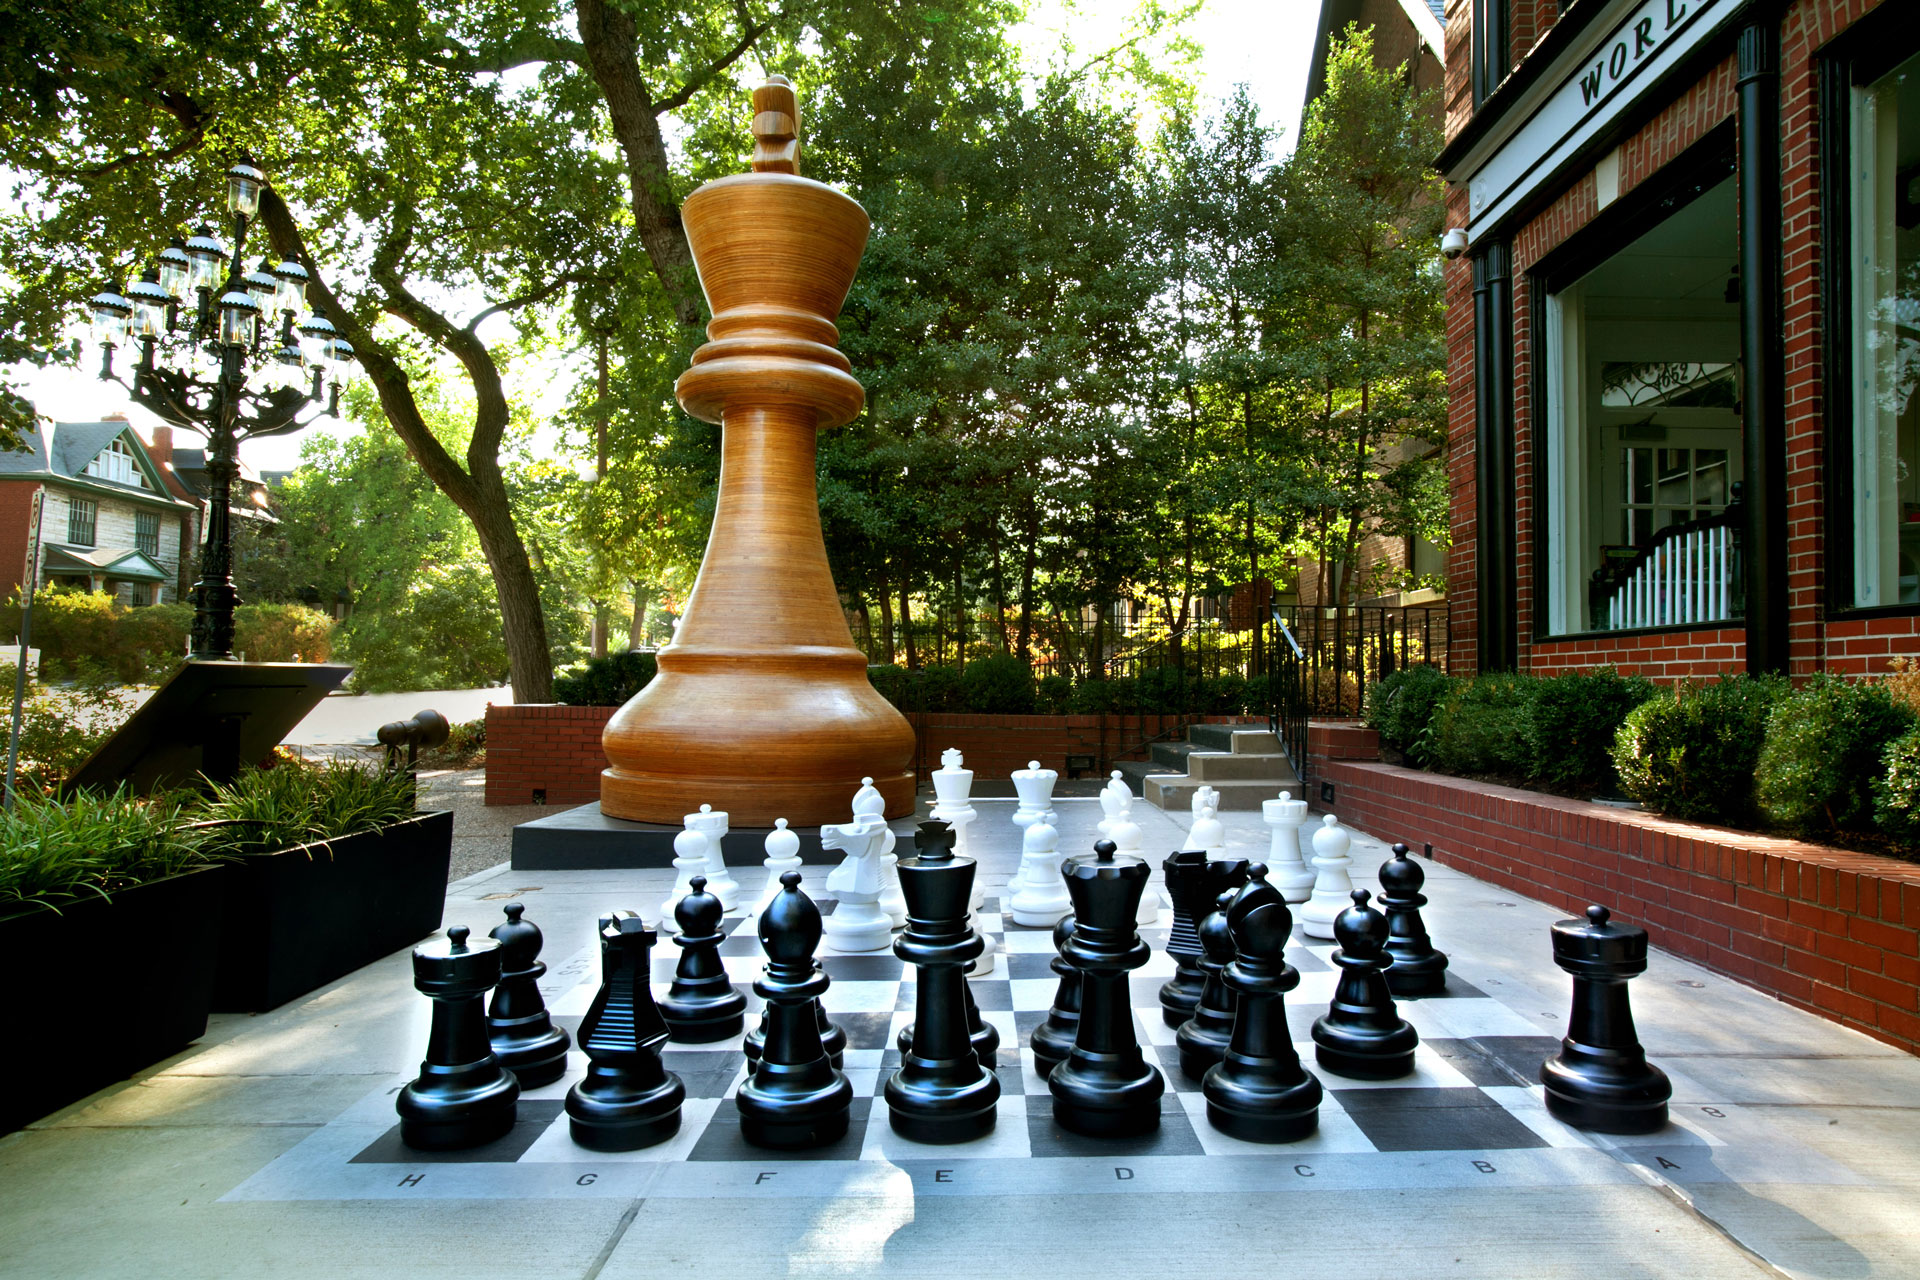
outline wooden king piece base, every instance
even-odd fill
[[[657,676],[613,717],[603,735],[602,812],[623,819],[674,824],[704,803],[728,812],[735,826],[771,826],[778,816],[803,827],[844,819],[863,777],[872,777],[892,818],[913,811],[912,727],[868,682],[865,656],[853,643],[827,561],[815,485],[816,431],[845,424],[860,412],[865,396],[837,342],[836,319],[858,268],[870,224],[859,204],[829,187],[798,176],[798,107],[791,84],[777,75],[753,92],[754,172],[709,182],[686,198],[681,214],[712,315],[708,340],[675,385],[680,404],[693,417],[722,425],[722,459],[716,511],[702,567],[672,643],[659,652]]]

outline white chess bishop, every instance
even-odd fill
[[[825,825],[820,829],[823,848],[844,850],[844,858],[827,877],[825,887],[836,900],[835,909],[822,921],[826,947],[834,952],[856,954],[889,950],[893,940],[893,922],[878,902],[885,884],[881,858],[884,824],[868,815],[842,825]]]
[[[776,818],[774,828],[764,840],[765,854],[763,864],[766,874],[765,881],[752,909],[742,927],[748,936],[753,936],[757,919],[783,887],[779,878],[788,870],[799,870],[803,864],[799,852],[801,844],[798,834],[790,830],[788,818]]]
[[[1306,864],[1300,838],[1308,807],[1304,800],[1293,800],[1289,792],[1282,791],[1277,799],[1263,801],[1263,820],[1272,828],[1267,883],[1280,891],[1285,901],[1291,904],[1305,902],[1310,895],[1317,875]]]
[[[1052,927],[1073,908],[1061,870],[1063,856],[1051,812],[1043,814],[1027,826],[1023,834],[1020,887],[1009,899],[1009,910],[1015,923],[1029,927]]]
[[[1126,784],[1122,772],[1116,769],[1112,771],[1109,781],[1102,787],[1098,797],[1104,816],[1096,826],[1100,836],[1111,838],[1113,823],[1130,810],[1133,798],[1131,790]]]
[[[672,922],[677,904],[691,892],[691,878],[706,875],[709,838],[699,829],[689,826],[676,834],[673,843],[675,853],[673,864],[676,870],[676,877],[670,893],[661,905],[659,918],[663,922]]]
[[[906,924],[907,910],[897,871],[896,834],[886,824],[884,816],[885,800],[870,778],[862,778],[862,788],[854,795],[853,814],[855,822],[867,817],[880,823],[884,831],[880,854],[883,878],[883,886],[879,903],[897,928]]]
[[[715,810],[711,804],[702,804],[698,813],[685,815],[683,822],[686,827],[700,832],[707,838],[706,869],[703,873],[707,878],[706,891],[719,898],[727,911],[734,910],[740,895],[740,887],[724,861],[723,843],[729,829],[729,815],[724,811]]]
[[[1217,818],[1216,810],[1209,805],[1199,810],[1196,818],[1188,833],[1185,849],[1203,851],[1211,859],[1227,857],[1227,837],[1224,825]]]
[[[1335,938],[1334,920],[1350,906],[1354,887],[1348,870],[1351,860],[1347,854],[1352,839],[1338,824],[1335,815],[1327,813],[1312,838],[1316,876],[1309,899],[1297,915],[1303,934],[1328,941]]]
[[[1052,792],[1058,776],[1057,771],[1042,768],[1038,760],[1033,760],[1023,769],[1013,771],[1011,777],[1019,800],[1011,821],[1024,831],[1051,811]],[[1007,892],[1009,897],[1023,886],[1026,863],[1023,857],[1008,885]]]

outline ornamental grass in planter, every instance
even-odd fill
[[[81,795],[62,800],[23,794],[0,819],[0,952],[32,965],[33,978],[13,985],[10,1024],[33,1030],[17,1052],[0,1055],[0,1132],[16,1128],[181,1050],[205,1032],[227,887],[178,798]]]
[[[230,904],[221,933],[215,1010],[258,1011],[273,1008],[434,933],[440,923],[451,851],[452,814],[416,812],[413,781],[407,774],[334,761],[318,767],[287,759],[272,768],[246,771],[232,785],[214,786],[198,828],[210,847],[227,860]]]

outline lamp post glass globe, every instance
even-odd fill
[[[178,237],[174,237],[167,248],[159,254],[157,278],[162,288],[174,302],[184,301],[189,296],[189,280],[193,265],[185,249],[185,241]]]

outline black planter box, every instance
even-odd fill
[[[213,995],[214,1010],[255,1012],[272,1009],[404,947],[411,946],[438,929],[442,916],[451,855],[452,813],[432,812],[386,828],[268,854],[247,856],[221,869],[228,882],[228,908],[219,937],[218,976]]]
[[[221,868],[208,867],[130,888],[107,899],[85,899],[63,906],[58,914],[42,909],[0,918],[0,955],[8,956],[18,979],[9,984],[7,1023],[13,1033],[0,1057],[0,1132],[11,1131],[176,1053],[206,1033],[228,879]]]

